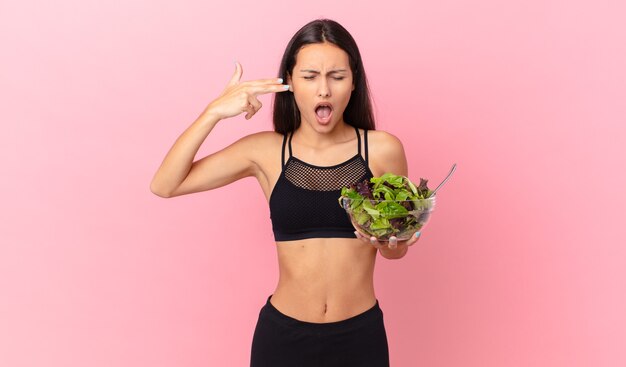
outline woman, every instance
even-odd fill
[[[241,82],[242,66],[236,62],[236,71],[222,94],[208,105],[200,116],[177,140],[164,159],[151,184],[151,191],[161,197],[173,197],[217,188],[248,176],[256,176],[268,200],[279,262],[279,283],[261,310],[252,343],[251,366],[389,366],[389,355],[383,317],[373,286],[373,274],[377,251],[386,259],[400,259],[420,234],[408,241],[398,241],[394,238],[384,244],[375,238],[367,238],[354,231],[346,214],[337,202],[341,187],[389,172],[407,176],[406,158],[401,142],[390,134],[375,129],[366,75],[356,43],[346,29],[334,21],[324,19],[311,22],[298,31],[289,43],[282,59],[278,78]],[[276,92],[273,118],[275,130],[248,135],[219,151],[193,162],[200,145],[219,121],[245,112],[248,120],[263,107],[256,96]]]

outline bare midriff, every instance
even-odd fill
[[[279,266],[279,279],[277,287],[270,300],[271,304],[282,313],[298,320],[307,322],[322,323],[341,321],[362,313],[373,307],[376,301],[373,283],[373,276],[377,250],[372,246],[356,239],[340,238],[316,238],[293,241],[276,242]]]

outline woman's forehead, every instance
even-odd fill
[[[303,46],[299,51],[296,57],[296,65],[304,69],[314,69],[318,68],[331,69],[345,69],[349,64],[349,56],[345,51],[338,47],[329,43],[324,43],[320,44],[311,44]]]

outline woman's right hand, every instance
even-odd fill
[[[282,84],[282,79],[277,78],[240,82],[243,71],[242,66],[236,61],[236,69],[234,74],[222,94],[205,108],[205,113],[211,114],[221,120],[227,118],[236,116],[246,111],[245,119],[249,119],[260,110],[262,104],[257,98],[257,96],[268,93],[283,92],[288,91],[288,85]]]

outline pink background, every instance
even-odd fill
[[[2,204],[0,227],[0,366],[63,366],[246,366],[257,314],[277,283],[277,263],[267,205],[255,179],[246,179],[217,190],[167,200],[150,193],[149,182],[171,144],[228,82],[237,59],[244,66],[244,80],[276,76],[281,55],[293,32],[316,17],[331,17],[347,27],[359,44],[374,95],[379,128],[397,135],[405,144],[412,179],[427,178],[438,184],[455,161],[459,165],[455,176],[440,193],[437,210],[419,243],[400,262],[378,258],[376,273],[377,296],[384,311],[393,366],[626,366],[626,237],[624,233],[626,117],[626,47],[625,6],[620,1],[436,1],[373,2],[368,6],[326,0],[297,5],[279,1],[233,1],[221,6],[207,1],[144,1],[113,2],[56,0],[0,2],[0,116],[2,123],[0,151]],[[249,122],[240,117],[222,121],[198,152],[198,159],[248,133],[270,129],[270,96],[263,96],[264,109]]]

